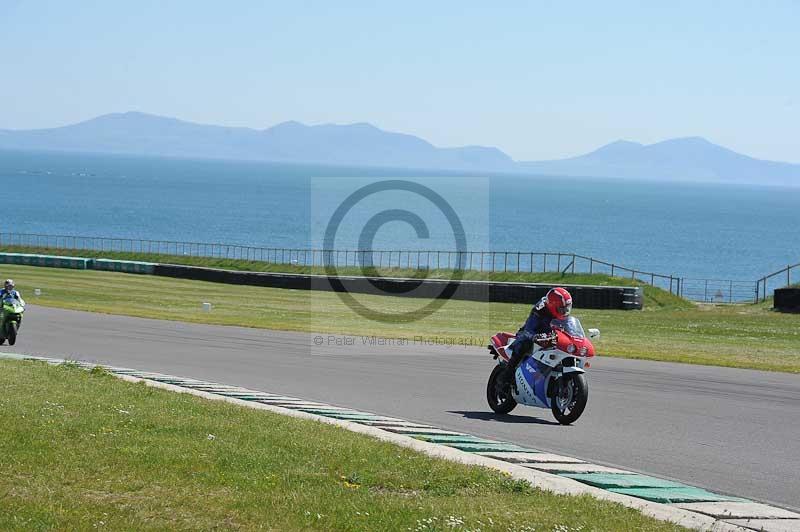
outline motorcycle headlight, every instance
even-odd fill
[[[571,354],[575,352],[576,348],[574,344],[569,344],[569,345],[567,348],[567,352]]]
[[[586,346],[582,346],[579,352],[580,357],[581,356],[586,356],[587,352],[588,354],[588,349]]]

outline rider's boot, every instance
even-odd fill
[[[511,356],[506,365],[503,372],[498,377],[498,385],[503,389],[507,389],[510,385],[512,388],[512,392],[516,392],[516,380],[515,378],[516,370],[524,357],[531,349],[532,345],[532,336],[521,328],[517,334],[516,338],[509,348]]]
[[[512,392],[516,390],[516,382],[515,376],[516,370],[523,355],[513,352],[511,357],[505,366],[502,373],[498,374],[498,384],[502,389],[506,389],[513,386]]]

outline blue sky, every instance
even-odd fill
[[[386,129],[416,134],[440,146],[477,144],[497,146],[519,160],[557,158],[584,152],[620,137],[647,143],[679,136],[702,136],[741,152],[764,158],[800,163],[800,2],[488,2],[468,1],[406,2],[314,1],[280,2],[132,1],[128,2],[0,0],[0,128],[36,128],[67,124],[110,112],[137,110],[199,122],[264,128],[289,119],[313,123],[369,122]]]

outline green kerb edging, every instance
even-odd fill
[[[410,427],[411,432],[400,431],[396,430],[399,427],[387,427],[382,430],[384,430],[417,439],[424,440],[428,436],[438,434],[442,429],[433,428],[429,429],[425,429],[414,427]]]
[[[608,488],[608,491],[631,496],[655,502],[668,504],[696,502],[715,502],[738,501],[745,501],[745,499],[721,495],[709,492],[701,488],[687,487],[677,488]]]
[[[416,438],[433,443],[449,444],[452,443],[463,443],[491,445],[503,444],[503,442],[492,441],[466,434],[460,434],[456,435],[429,435],[421,436]]]
[[[521,447],[513,444],[505,443],[484,444],[482,443],[450,443],[444,445],[464,451],[477,453],[482,452],[523,452],[534,453],[539,452],[538,450]]]
[[[384,417],[373,414],[349,414],[329,413],[327,414],[319,414],[325,417],[336,419],[355,421],[364,420],[375,420],[384,419]]]
[[[620,488],[690,488],[691,486],[645,475],[635,474],[609,473],[563,473],[562,476],[576,480],[587,484],[605,489]]]
[[[231,394],[226,396],[233,398],[246,401],[260,402],[264,400],[263,396],[251,394]]]

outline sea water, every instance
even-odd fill
[[[641,270],[684,276],[751,280],[800,260],[800,188],[532,176],[469,175],[255,162],[192,160],[129,156],[31,152],[0,152],[0,181],[5,209],[0,232],[15,232],[222,243],[288,248],[320,247],[335,211],[353,192],[368,184],[390,180],[410,181],[430,188],[452,208],[463,228],[469,250],[578,253]],[[384,223],[371,235],[374,249],[456,249],[456,240],[449,220],[433,201],[414,192],[389,188],[364,198],[350,209],[336,230],[335,247],[353,249],[359,246],[368,220],[384,211],[409,211],[426,223],[428,232],[420,237],[413,224],[401,219]]]

